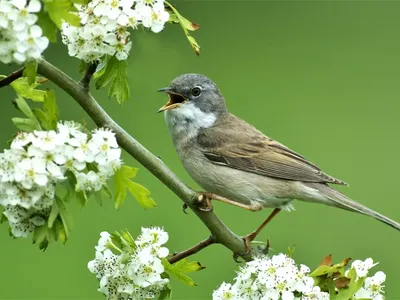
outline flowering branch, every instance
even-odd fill
[[[234,253],[239,255],[246,260],[250,260],[255,250],[247,251],[245,244],[242,238],[234,233],[212,212],[205,212],[197,209],[198,202],[198,193],[192,190],[177,177],[159,158],[154,155],[129,134],[113,120],[84,87],[66,74],[45,60],[41,58],[38,62],[38,73],[50,80],[74,98],[78,103],[95,123],[98,127],[107,127],[115,132],[119,145],[129,154],[146,168],[180,198],[199,218],[210,231],[215,243],[219,243],[223,245]],[[189,252],[190,255],[196,252]]]
[[[0,81],[0,88],[11,84],[12,82],[21,77],[22,77],[24,68],[22,68],[13,72],[9,75]]]
[[[185,258],[189,256],[197,253],[203,249],[215,243],[215,240],[213,236],[210,236],[210,237],[188,249],[178,253],[174,253],[172,257],[168,259],[169,263],[173,264],[174,263]]]

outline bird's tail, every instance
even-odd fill
[[[322,195],[332,201],[327,202],[326,204],[342,208],[351,211],[360,213],[374,218],[400,231],[400,223],[397,222],[359,203],[349,198],[338,191],[331,188],[327,185],[319,184],[312,184],[312,188],[317,189]]]

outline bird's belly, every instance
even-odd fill
[[[279,180],[223,166],[215,165],[204,159],[195,159],[202,156],[200,152],[188,157],[181,157],[184,167],[194,180],[203,188],[208,192],[211,192],[235,201],[246,204],[251,204],[255,201],[260,203],[265,207],[282,207],[289,203],[293,198],[293,192],[294,186],[292,181]]]

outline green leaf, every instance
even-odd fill
[[[128,182],[127,183],[127,187],[130,192],[135,198],[143,208],[147,209],[148,208],[153,208],[157,205],[153,199],[152,200],[150,191],[143,186],[135,182],[131,181],[130,181]]]
[[[352,297],[363,285],[365,280],[365,276],[364,278],[357,278],[357,275],[355,269],[350,269],[346,277],[350,278],[350,282],[346,288],[341,288],[337,289],[337,293],[332,295],[331,295],[330,299],[333,300],[345,300],[352,299]]]
[[[167,286],[167,287],[162,290],[158,298],[158,300],[170,300],[172,297],[172,292],[171,288]]]
[[[53,224],[53,229],[55,233],[56,239],[56,240],[60,241],[65,244],[67,240],[67,232],[62,222],[58,217]]]
[[[114,56],[106,61],[104,66],[95,73],[97,78],[98,78],[95,85],[97,90],[110,84],[111,84],[108,93],[109,98],[116,101],[121,104],[130,98],[130,92],[127,78],[126,73],[127,65],[126,61],[120,61]]]
[[[136,176],[138,169],[124,165],[118,170],[117,170],[114,176],[115,196],[115,205],[116,209],[121,207],[126,198],[127,190],[132,194],[143,208],[152,208],[156,206],[156,204],[150,196],[150,192],[145,188],[141,185],[132,181],[131,178],[134,178]]]
[[[16,118],[12,118],[12,121],[17,128],[22,131],[29,132],[31,132],[35,130],[40,130],[40,127],[38,127],[36,122],[33,120],[25,118],[21,118],[15,117]]]
[[[28,84],[31,85],[35,83],[36,81],[37,65],[37,61],[33,60],[26,62],[24,67],[23,76],[26,77],[27,77]]]
[[[341,263],[333,265],[334,266],[323,264],[322,264],[313,271],[310,275],[311,277],[315,277],[323,275],[328,274],[339,272],[342,276],[344,273],[344,268],[348,263],[350,259],[351,258],[345,258]],[[324,260],[328,258],[329,256],[328,257],[324,259]]]
[[[63,20],[69,23],[74,26],[80,26],[80,19],[78,15],[74,13],[75,9],[71,0],[47,0],[44,4],[44,10],[48,12],[50,18],[58,28],[61,28],[62,22]]]
[[[47,224],[49,228],[52,228],[54,223],[54,222],[59,214],[59,209],[56,201],[54,201],[52,207],[50,214],[48,218],[48,224]]]
[[[15,101],[18,108],[27,118],[12,118],[12,122],[16,125],[15,126],[21,130],[31,132],[29,131],[37,130],[41,130],[41,127],[39,123],[34,114],[25,100],[20,96],[18,96]]]
[[[49,89],[46,93],[43,104],[44,112],[44,113],[47,117],[48,124],[47,125],[47,130],[54,129],[54,131],[57,127],[57,123],[59,118],[59,111],[56,102],[55,95],[54,91],[50,90]]]
[[[39,84],[37,82],[30,85],[27,78],[23,77],[18,79],[14,81],[10,84],[12,86],[16,93],[22,97],[30,99],[36,102],[43,102],[46,94],[46,91],[35,89]]]
[[[56,202],[58,206],[59,213],[59,217],[61,218],[57,218],[53,225],[54,227],[57,223],[57,220],[61,219],[62,224],[65,232],[66,237],[65,241],[62,241],[65,243],[67,239],[72,228],[72,219],[68,212],[64,203],[61,198],[60,198],[56,196]]]
[[[47,37],[48,38],[50,42],[55,43],[57,42],[57,37],[58,29],[57,27],[50,18],[48,13],[47,13],[42,10],[38,14],[37,26],[38,25],[39,25],[43,31],[43,35]]]
[[[170,18],[171,22],[180,24],[191,46],[197,55],[199,55],[200,51],[200,47],[199,45],[194,38],[190,35],[189,30],[192,31],[196,30],[200,28],[200,26],[192,22],[191,22],[182,16],[173,5],[166,1],[165,0],[165,4],[169,7],[169,9],[172,13],[169,14],[173,16],[171,17]]]
[[[2,213],[1,212],[0,220],[0,224],[4,223],[4,222],[8,221],[7,217]]]
[[[33,236],[33,243],[41,244],[42,242],[46,240],[47,234],[47,227],[46,225],[42,225],[44,226],[36,227]]]
[[[89,1],[90,0],[72,0],[72,2],[76,4],[87,5]]]
[[[176,278],[184,284],[190,286],[196,286],[195,282],[188,276],[184,273],[190,273],[202,270],[205,268],[199,264],[201,263],[195,262],[189,262],[187,258],[185,258],[174,264],[171,264],[165,259],[162,260],[163,265],[167,273]]]

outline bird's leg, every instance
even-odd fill
[[[243,238],[245,242],[247,250],[250,251],[251,247],[251,243],[265,226],[282,210],[279,208],[275,208],[273,211],[263,223],[254,231],[247,235]]]
[[[220,196],[216,194],[205,192],[201,192],[197,194],[197,199],[200,205],[198,207],[200,210],[205,211],[210,211],[214,210],[212,205],[211,200],[216,200],[229,204],[243,208],[250,211],[257,211],[263,209],[263,208],[262,204],[256,204],[258,203],[247,205],[249,204],[245,204],[228,199]]]

